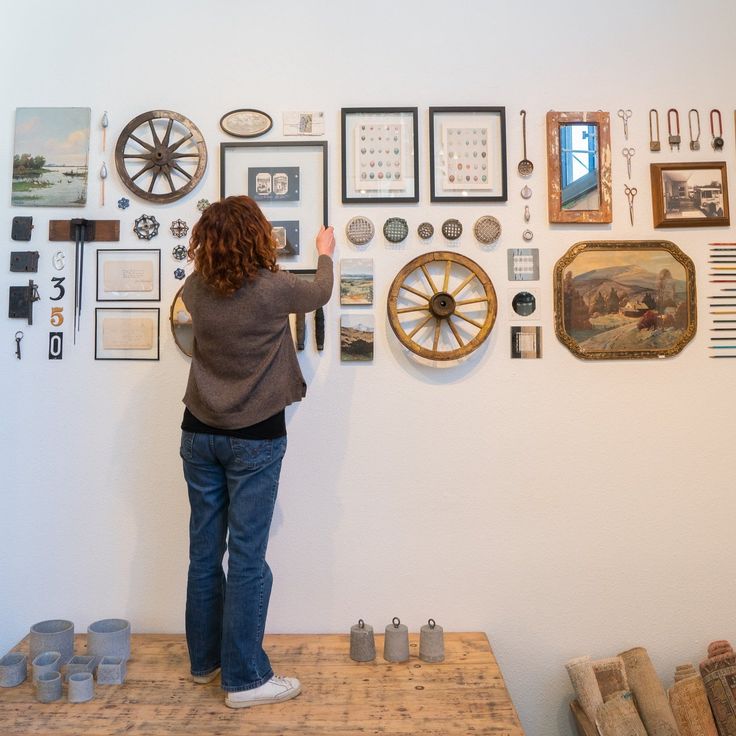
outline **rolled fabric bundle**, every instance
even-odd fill
[[[723,640],[719,640],[711,643],[708,648],[708,658],[701,662],[699,666],[718,732],[722,736],[736,736],[736,684],[732,687],[730,683],[734,681],[736,674],[736,657],[729,643]]]
[[[657,675],[646,649],[642,647],[637,647],[618,654],[623,659],[627,677],[631,691],[636,699],[637,707],[648,736],[679,736],[677,725],[669,705],[666,693]]]
[[[596,678],[591,659],[588,655],[569,660],[565,665],[579,703],[591,722],[595,723],[597,709],[603,702]]]
[[[674,686],[669,689],[668,694],[671,708],[681,736],[719,736],[713,717],[704,684],[702,679],[695,671],[690,663],[676,667]],[[688,672],[692,673],[687,677]]]
[[[647,736],[647,732],[634,703],[631,691],[620,691],[615,693],[611,693],[605,703],[599,706],[597,710],[596,724],[601,736]]]
[[[623,660],[619,657],[611,657],[593,661],[593,668],[602,697],[604,702],[612,695],[621,691],[628,691],[629,687],[624,665]]]

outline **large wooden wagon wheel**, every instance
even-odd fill
[[[424,254],[412,260],[397,274],[390,288],[387,304],[389,321],[394,332],[402,344],[417,355],[433,360],[450,360],[464,357],[476,349],[488,336],[493,326],[497,311],[496,294],[490,278],[476,262],[455,252],[443,251]]]
[[[194,189],[204,174],[207,162],[207,151],[202,133],[192,121],[176,112],[165,110],[153,110],[137,116],[127,124],[121,133],[116,144],[115,157],[116,168],[124,184],[135,194],[151,202],[166,203],[176,201]]]

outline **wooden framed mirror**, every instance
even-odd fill
[[[608,112],[563,112],[549,111],[546,117],[547,131],[548,179],[548,217],[550,223],[612,223],[610,124],[610,117]]]

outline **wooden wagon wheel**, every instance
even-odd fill
[[[137,116],[127,124],[121,133],[116,144],[115,157],[116,168],[124,184],[135,194],[151,202],[166,203],[175,201],[192,191],[203,177],[207,162],[207,151],[202,133],[192,121],[176,112],[165,110],[153,110]]]
[[[496,294],[490,278],[476,262],[455,252],[443,251],[424,254],[412,260],[397,274],[390,288],[387,304],[389,322],[400,343],[416,354],[432,360],[451,360],[463,357],[474,351],[488,336],[493,326],[497,311]],[[480,288],[483,294],[473,297],[463,298],[463,292],[471,287]],[[433,276],[428,267],[435,263],[444,264],[441,272]],[[450,349],[439,349],[444,331],[446,340],[457,347]],[[401,301],[406,306],[398,306]]]

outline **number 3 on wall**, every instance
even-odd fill
[[[52,307],[50,321],[51,325],[57,327],[62,325],[64,321],[63,312],[63,307]]]

